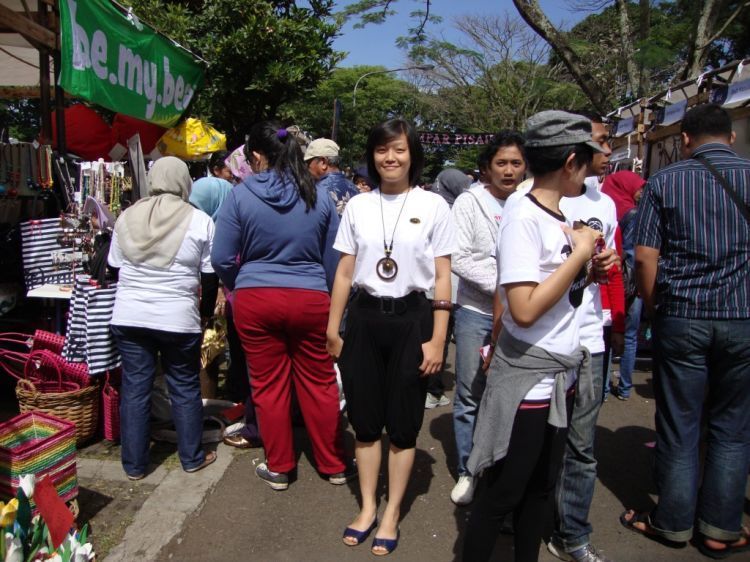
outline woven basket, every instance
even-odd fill
[[[121,386],[119,370],[111,372],[107,372],[101,395],[101,408],[103,427],[103,434],[106,439],[112,441],[119,441],[120,437],[120,386]]]
[[[39,412],[20,414],[9,421],[0,424],[0,499],[7,500],[15,496],[21,475],[34,474],[39,479],[45,476],[49,476],[62,500],[69,501],[78,496],[78,486],[76,466],[75,430],[71,423]],[[37,512],[32,498],[32,509]]]
[[[63,362],[61,358],[56,364],[45,351],[32,353],[26,366],[25,374],[29,374],[36,367],[37,361],[50,360],[47,366],[57,371],[58,379],[58,387],[54,387],[55,383],[48,379],[41,384],[37,379],[36,383],[27,378],[19,380],[16,387],[16,393],[21,413],[40,411],[64,419],[76,425],[76,441],[79,446],[95,434],[97,427],[99,407],[99,388],[97,384],[75,389],[76,383],[63,383]],[[74,385],[72,390],[66,390],[70,385]]]

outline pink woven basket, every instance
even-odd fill
[[[119,369],[111,372],[107,372],[102,390],[101,399],[101,405],[103,432],[105,439],[112,441],[119,441],[120,437],[120,398],[121,374]]]

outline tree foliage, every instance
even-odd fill
[[[580,107],[584,99],[579,89],[572,83],[561,80],[563,64],[548,64],[549,48],[519,20],[506,15],[489,17],[469,16],[461,18],[454,24],[462,36],[458,45],[439,39],[429,39],[411,50],[411,55],[416,62],[434,64],[436,69],[425,76],[436,94],[427,98],[429,102],[422,117],[442,126],[451,125],[463,131],[492,131],[504,128],[521,129],[526,119],[532,114],[543,109]]]
[[[281,114],[285,119],[296,124],[315,138],[322,137],[330,138],[333,120],[334,100],[338,99],[341,104],[341,112],[337,138],[344,164],[355,166],[363,158],[367,135],[371,127],[386,119],[397,116],[412,120],[418,119],[418,92],[415,86],[388,73],[375,74],[364,78],[359,82],[356,94],[356,106],[353,105],[353,89],[359,78],[367,73],[385,70],[385,67],[357,66],[356,67],[335,69],[329,78],[321,82],[313,92],[297,101],[287,104],[281,109]]]
[[[747,56],[747,20],[750,3],[746,0],[681,0],[652,3],[646,0],[636,3],[623,0],[589,0],[588,4],[604,11],[587,18],[566,34],[552,25],[536,0],[512,0],[524,19],[552,48],[558,60],[564,63],[572,79],[576,81],[597,109],[605,113],[612,104],[645,95],[656,86],[694,77],[708,66],[717,66],[738,56]]]
[[[131,0],[134,9],[147,21],[208,61],[207,83],[194,102],[193,113],[205,118],[227,134],[230,146],[240,144],[248,128],[255,122],[276,115],[283,104],[298,98],[313,89],[327,76],[342,57],[331,46],[339,27],[332,17],[333,0],[310,0],[298,3],[290,0]]]

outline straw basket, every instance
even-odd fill
[[[55,487],[60,498],[64,501],[73,500],[78,494],[78,486],[76,466],[75,429],[71,423],[39,412],[21,414],[0,425],[0,498],[7,500],[15,496],[22,475],[33,474],[39,479],[48,475]],[[32,508],[36,510],[32,499]]]
[[[16,387],[16,393],[21,413],[36,411],[47,413],[75,424],[76,432],[76,441],[79,446],[92,437],[97,430],[99,407],[99,386],[95,384],[83,387],[73,382],[63,381],[63,368],[62,359],[56,361],[51,354],[40,352],[35,352],[30,355],[24,373],[26,378],[19,380]],[[34,369],[39,367],[40,360],[49,361],[48,366],[55,370],[58,376],[58,383],[47,380],[32,382]]]

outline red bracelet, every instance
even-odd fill
[[[451,311],[453,306],[451,301],[447,300],[433,300],[432,305],[432,310],[442,310]]]

